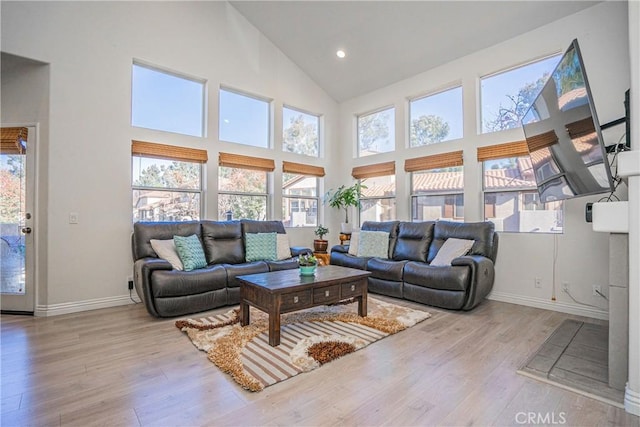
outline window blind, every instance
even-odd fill
[[[321,177],[325,177],[325,171],[323,167],[309,165],[291,162],[283,161],[283,173],[291,173],[305,175]]]
[[[356,179],[364,179],[374,177],[390,175],[395,174],[395,161],[391,161],[387,162],[369,165],[354,167],[352,170],[352,176]]]
[[[23,141],[26,141],[28,136],[28,129],[25,127],[2,127],[0,134],[0,153],[5,154],[24,154],[25,151]]]
[[[461,166],[463,165],[463,150],[451,152],[409,159],[405,160],[404,170],[407,172],[413,172],[441,168]]]
[[[557,143],[558,139],[557,135],[554,130],[551,130],[542,134],[533,136],[531,137],[527,137],[526,142],[528,146],[529,151],[532,152],[545,148],[549,147]]]
[[[529,153],[526,141],[522,140],[523,141],[517,141],[477,148],[477,160],[480,162],[488,160],[493,160],[505,158],[528,156]]]
[[[132,140],[132,144],[131,149],[132,155],[143,156],[171,160],[206,163],[208,159],[208,155],[206,150],[197,149],[175,146],[143,141]]]
[[[248,169],[271,172],[275,169],[275,163],[273,159],[261,158],[221,152],[219,155],[219,166],[227,167]]]

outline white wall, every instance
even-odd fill
[[[131,139],[208,149],[206,217],[215,219],[217,211],[216,201],[218,152],[222,151],[274,158],[277,166],[273,188],[280,188],[282,159],[329,167],[327,158],[315,159],[282,152],[279,145],[274,149],[251,148],[217,141],[218,87],[222,84],[274,99],[275,121],[274,135],[282,135],[280,106],[284,103],[323,115],[325,141],[333,141],[338,105],[226,2],[2,2],[2,51],[50,64],[50,91],[48,171],[40,174],[38,182],[49,190],[46,211],[47,229],[38,231],[46,233],[48,265],[45,276],[38,283],[40,289],[36,312],[40,314],[56,313],[128,302],[127,277],[132,275],[130,240],[131,225]],[[207,138],[199,138],[136,128],[130,125],[130,93],[133,58],[208,80]],[[313,238],[312,229],[290,231],[292,243],[308,246]],[[274,217],[279,219],[281,202],[278,192],[274,192]],[[71,225],[67,219],[70,212],[79,212],[79,224]]]
[[[629,88],[629,62],[627,4],[623,2],[606,2],[460,59],[347,102],[340,104],[339,141],[353,141],[355,115],[388,105],[396,105],[396,151],[359,159],[354,156],[352,145],[346,144],[334,147],[336,156],[341,159],[341,167],[330,185],[351,181],[351,166],[395,160],[397,175],[397,217],[401,220],[410,220],[409,192],[410,188],[409,175],[403,172],[404,159],[464,149],[465,197],[466,221],[483,221],[481,167],[476,158],[476,147],[524,139],[520,128],[493,134],[479,135],[477,115],[479,77],[550,54],[564,51],[575,37],[579,42],[600,121],[605,123],[623,116],[624,91]],[[608,303],[600,297],[592,297],[592,284],[601,285],[604,291],[608,282],[608,234],[594,233],[584,219],[584,205],[602,196],[568,200],[565,205],[564,235],[500,233],[500,246],[496,268],[498,273],[491,298],[605,318]],[[463,91],[464,139],[424,147],[407,149],[408,98],[438,90],[455,82],[462,83]],[[560,290],[562,282],[569,282],[573,296],[580,301],[600,307],[594,308],[578,305]],[[607,143],[617,142],[619,133],[606,134]],[[542,278],[542,288],[534,288],[534,278]],[[554,247],[557,247],[556,267],[554,272]],[[552,301],[554,277],[556,301]]]

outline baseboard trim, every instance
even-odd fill
[[[640,393],[636,391],[630,389],[628,383],[626,384],[625,390],[624,407],[626,412],[630,413],[634,415],[640,416]]]
[[[492,291],[487,297],[487,299],[503,302],[510,303],[560,312],[592,318],[604,320],[609,320],[609,315],[608,311],[598,309],[591,307],[565,303],[564,302],[554,301],[532,297],[523,296],[514,294]]]
[[[134,304],[129,295],[121,295],[121,296],[101,298],[96,299],[57,304],[43,305],[37,305],[34,314],[36,316],[45,317],[80,312],[131,304]]]

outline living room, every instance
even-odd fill
[[[228,2],[164,3],[2,2],[2,123],[37,125],[36,246],[34,313],[37,317],[52,318],[119,306],[131,310],[144,310],[131,304],[127,283],[132,274],[131,246],[132,141],[147,141],[208,151],[203,209],[206,218],[224,220],[218,216],[218,159],[221,152],[272,159],[277,168],[270,176],[270,219],[281,219],[282,161],[300,162],[324,168],[320,189],[325,191],[352,181],[352,168],[393,161],[396,173],[396,218],[410,220],[410,177],[403,169],[406,159],[462,150],[464,161],[464,221],[484,221],[481,161],[477,161],[477,148],[524,139],[520,128],[485,134],[477,132],[478,78],[563,51],[575,37],[579,40],[601,124],[624,115],[623,100],[639,58],[630,43],[630,32],[637,31],[637,2],[603,2],[463,57],[454,54],[451,61],[363,95],[338,102],[308,76]],[[487,304],[511,303],[534,318],[545,310],[604,321],[609,318],[607,301],[592,293],[592,285],[609,283],[609,236],[594,232],[584,218],[585,203],[599,201],[600,195],[565,201],[563,233],[502,233],[494,287]],[[282,134],[282,106],[292,106],[321,115],[321,149],[319,157],[304,157],[281,150],[277,136],[265,149],[218,140],[219,89],[223,86],[269,99],[273,110],[272,135]],[[131,126],[131,91],[132,65],[135,61],[203,79],[207,86],[205,136],[197,137]],[[464,137],[440,144],[407,148],[406,105],[409,98],[447,88],[458,83],[463,89]],[[358,157],[354,139],[354,117],[389,106],[396,108],[395,150],[373,156]],[[331,243],[336,245],[341,218],[338,212],[321,205],[320,219],[330,230]],[[286,229],[293,245],[309,246],[314,237],[312,227]],[[632,281],[629,333],[639,332],[637,284]],[[636,368],[628,377],[637,406],[639,387]],[[290,390],[273,403],[287,403],[294,392]],[[572,289],[571,297],[559,288],[565,281]],[[243,392],[215,385],[226,393],[235,395]],[[617,140],[617,134],[604,134],[607,141]],[[257,413],[250,421],[238,424],[260,423]],[[630,364],[638,360],[640,352],[636,349]],[[626,198],[626,188],[620,187],[620,198]],[[70,222],[70,213],[76,213],[75,224]],[[542,314],[543,319],[557,314]]]

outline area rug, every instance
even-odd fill
[[[268,317],[266,313],[250,307],[250,325],[243,327],[239,325],[239,307],[222,314],[203,318],[178,320],[175,325],[188,335],[195,347],[207,353],[208,359],[230,376],[246,390],[258,391],[299,374],[313,370],[332,360],[360,349],[374,342],[412,326],[431,317],[429,313],[404,307],[369,297],[367,318],[358,316],[356,301],[328,306],[321,306],[301,311],[281,315],[281,344],[275,348],[268,345]]]

